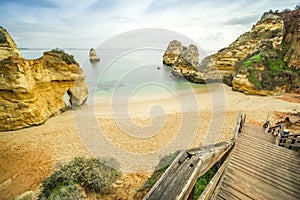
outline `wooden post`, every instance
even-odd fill
[[[189,195],[189,196],[187,200],[194,200],[195,186],[196,186],[195,184],[190,194]]]
[[[292,149],[293,145],[293,143],[294,145],[297,139],[297,135],[294,135],[291,142],[291,146],[290,144],[288,148],[291,149]]]

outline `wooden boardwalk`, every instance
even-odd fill
[[[211,198],[200,197],[200,199],[290,199],[300,199],[300,156],[297,152],[275,145],[275,138],[269,133],[265,133],[263,128],[255,126],[246,123],[242,131],[237,138],[235,145],[228,159],[227,165],[217,185]]]
[[[198,178],[210,169],[214,164],[220,160],[225,160],[210,182],[202,193],[198,200],[219,199],[287,199],[291,200],[296,199],[300,199],[300,153],[276,145],[274,136],[270,133],[267,133],[262,127],[245,124],[246,115],[239,114],[236,127],[232,139],[224,142],[191,150],[182,151],[176,158],[144,198],[144,200],[167,200],[172,199],[183,200],[190,200],[194,199],[195,184]],[[289,141],[294,146],[299,146],[298,136],[292,135]],[[274,127],[271,128],[274,132]]]

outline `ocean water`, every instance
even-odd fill
[[[168,93],[175,95],[185,94],[188,91],[195,89],[199,90],[206,89],[205,85],[191,83],[184,79],[179,79],[172,76],[170,67],[166,66],[162,64],[162,59],[164,51],[160,49],[150,48],[145,49],[137,49],[133,50],[127,49],[96,49],[97,53],[100,57],[100,62],[94,63],[90,63],[89,58],[89,49],[64,49],[64,51],[74,56],[75,59],[80,65],[86,75],[86,79],[89,89],[89,94],[98,96],[105,95],[127,96],[132,95],[149,95],[158,98],[161,94]],[[43,52],[50,50],[48,49],[20,49],[22,56],[28,59],[35,59],[43,55]]]

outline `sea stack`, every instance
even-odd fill
[[[97,54],[95,49],[91,48],[89,54],[90,62],[100,62],[100,58]]]

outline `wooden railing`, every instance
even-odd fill
[[[239,114],[236,127],[234,132],[234,136],[228,141],[191,150],[183,151],[178,155],[162,176],[151,189],[148,193],[144,198],[146,200],[158,200],[156,199],[164,200],[175,199],[179,200],[194,199],[194,191],[196,182],[199,177],[204,174],[223,157],[227,156],[232,149],[234,145],[239,132],[241,132],[245,122],[246,115]],[[206,190],[207,196],[213,192]],[[210,187],[209,186],[210,190],[214,187]]]
[[[289,134],[285,135],[282,135],[278,140],[278,146],[287,147],[285,148],[292,149],[292,147],[299,147],[300,149],[300,134]]]
[[[282,124],[277,125],[272,127],[267,127],[267,131],[276,137],[275,141],[276,145],[288,148],[288,149],[292,149],[292,147],[299,147],[300,149],[300,133],[298,134],[289,134],[291,133],[286,134],[284,131],[284,125]]]

